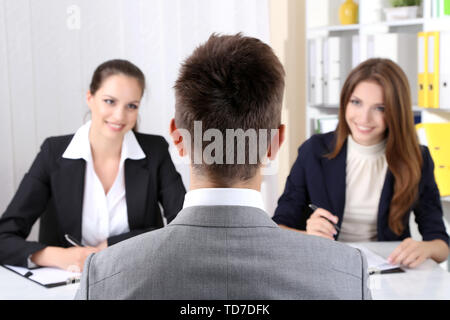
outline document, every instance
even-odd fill
[[[30,269],[26,268],[8,265],[4,265],[2,266],[26,278],[43,286],[48,288],[75,283],[79,282],[81,277],[81,273],[72,272],[59,269],[58,268],[44,267],[34,269]]]
[[[400,272],[404,272],[400,267],[400,265],[394,265],[389,263],[386,259],[366,248],[362,246],[355,244],[348,244],[353,247],[361,250],[365,255],[367,260],[368,266],[368,270],[369,274],[385,273]]]

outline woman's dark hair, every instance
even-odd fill
[[[142,96],[145,90],[145,77],[143,73],[137,66],[126,60],[114,59],[105,62],[98,66],[94,73],[89,87],[91,94],[95,94],[102,84],[105,79],[113,75],[121,74],[137,79],[141,87],[142,91]]]
[[[145,77],[143,73],[137,66],[130,62],[126,60],[117,59],[113,59],[105,62],[98,66],[94,72],[91,81],[89,88],[91,94],[94,95],[101,86],[103,84],[104,80],[111,76],[120,74],[134,78],[138,81],[142,91],[141,97],[143,96],[146,86]],[[137,123],[132,130],[136,132],[137,130]]]
[[[326,156],[330,159],[335,158],[339,153],[351,131],[345,119],[346,109],[352,95],[357,85],[364,81],[376,83],[383,88],[383,94],[385,110],[385,119],[387,127],[386,134],[386,158],[389,169],[395,178],[393,194],[389,210],[389,227],[396,235],[401,235],[405,228],[404,221],[405,215],[415,202],[417,200],[423,160],[414,124],[410,89],[407,77],[401,68],[394,62],[388,59],[373,58],[364,62],[351,71],[344,84],[341,93],[339,117],[339,122],[336,132],[335,149]]]

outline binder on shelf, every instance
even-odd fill
[[[439,109],[445,109],[450,110],[450,32],[440,32],[440,70],[439,79],[440,83],[439,92]]]
[[[440,3],[442,0],[432,0],[432,18],[439,18],[441,15],[441,11],[440,13],[441,8]]]
[[[370,34],[363,34],[359,35],[359,43],[360,41],[359,48],[359,54],[360,62],[362,62],[371,58],[374,58],[375,54],[374,49],[374,35]]]
[[[339,105],[340,99],[340,92],[344,82],[351,69],[352,59],[352,55],[348,53],[348,49],[352,46],[352,37],[330,37],[323,40],[323,103],[326,105]]]
[[[439,56],[440,52],[439,48],[440,40],[440,32],[427,32],[428,42],[428,108],[439,108],[439,74],[440,68],[439,63],[440,61]]]
[[[448,142],[448,137],[450,137],[450,122],[447,123],[425,123],[417,124],[416,127],[420,143],[428,146],[435,167],[434,172],[437,185],[441,196],[450,196],[450,146]]]
[[[445,16],[450,16],[450,0],[443,0],[443,6],[444,4],[443,13]]]
[[[418,86],[417,91],[418,89],[418,107],[428,108],[428,38],[426,32],[419,32],[418,35]]]
[[[325,133],[334,131],[337,127],[338,123],[338,116],[336,115],[330,115],[328,116],[320,116],[315,118],[314,121],[314,133]]]
[[[352,35],[352,62],[351,69],[353,69],[358,66],[361,62],[361,55],[360,38],[358,35],[354,35],[353,37]]]
[[[322,56],[323,52],[322,45],[323,41],[322,38],[316,38],[308,40],[308,58],[309,62],[308,75],[308,91],[309,103],[312,105],[323,105],[323,60]]]

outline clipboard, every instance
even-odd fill
[[[8,265],[0,265],[3,267],[27,279],[47,288],[52,288],[60,286],[72,284],[80,282],[81,273],[77,273],[63,270],[57,268],[47,267],[41,267],[33,269]]]

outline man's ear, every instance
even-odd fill
[[[173,142],[177,149],[180,156],[181,157],[182,157],[188,154],[186,153],[183,141],[183,137],[178,129],[177,129],[174,118],[172,118],[170,122],[169,129],[170,136],[172,137]]]
[[[275,160],[277,154],[281,147],[281,146],[285,140],[285,134],[286,126],[283,124],[281,124],[278,129],[276,134],[272,137],[271,143],[268,150],[267,156],[271,161]]]

